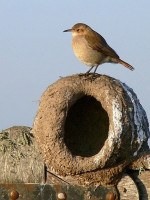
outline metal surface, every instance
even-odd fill
[[[66,195],[66,200],[86,200],[90,199],[95,200],[102,200],[106,199],[106,197],[107,193],[111,192],[115,194],[117,197],[117,192],[115,188],[113,187],[108,187],[100,186],[96,188],[97,187],[89,187],[87,188],[79,186],[75,186],[69,185],[70,186],[62,185],[52,185],[44,184],[46,185],[38,184],[1,184],[0,187],[0,200],[9,200],[9,192],[10,190],[14,190],[18,192],[19,196],[18,200],[58,200],[59,193],[65,193]]]

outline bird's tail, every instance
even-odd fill
[[[134,69],[135,68],[131,66],[131,65],[120,59],[117,59],[118,63],[122,64],[123,65],[127,68],[133,71]]]

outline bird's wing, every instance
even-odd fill
[[[108,45],[106,41],[101,35],[94,31],[94,33],[89,35],[87,35],[89,34],[85,35],[85,38],[91,48],[102,53],[107,56],[110,56],[114,58],[119,58],[119,57],[115,51]]]

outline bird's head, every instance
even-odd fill
[[[72,32],[72,35],[75,36],[81,35],[85,35],[91,30],[93,30],[87,25],[82,23],[78,23],[76,24],[70,29],[65,30],[62,32]]]

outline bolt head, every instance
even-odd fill
[[[115,200],[116,199],[116,195],[112,192],[111,191],[107,193],[106,196],[106,200]]]
[[[59,192],[57,195],[57,200],[65,200],[66,198],[66,193],[64,192]]]
[[[12,189],[9,191],[9,198],[12,200],[14,200],[18,199],[19,195],[19,194],[16,190]]]

